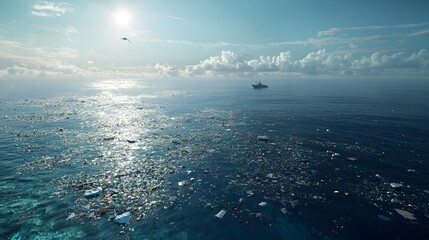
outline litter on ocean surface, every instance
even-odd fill
[[[300,109],[296,104],[281,106],[274,104],[263,114],[253,104],[237,109],[235,105],[221,104],[206,105],[207,97],[198,90],[202,101],[194,103],[191,97],[169,92],[162,98],[148,98],[139,94],[144,90],[135,88],[135,95],[124,94],[125,90],[102,91],[98,94],[70,96],[22,101],[16,103],[0,102],[0,107],[7,110],[0,129],[0,136],[7,145],[2,156],[9,162],[19,155],[15,168],[5,164],[8,174],[1,183],[0,190],[5,197],[0,207],[4,212],[13,211],[9,218],[0,220],[1,224],[12,230],[0,229],[1,236],[26,236],[30,239],[44,239],[93,238],[100,239],[120,237],[128,238],[183,239],[196,238],[227,239],[239,235],[247,239],[281,239],[296,235],[304,239],[335,238],[353,239],[357,235],[364,237],[375,234],[381,239],[407,238],[401,233],[426,233],[429,210],[427,185],[417,182],[427,178],[424,171],[425,143],[415,143],[405,135],[398,135],[401,147],[380,137],[373,128],[374,119],[358,118],[345,109],[334,114],[325,114],[325,108],[312,109],[313,99],[308,109]],[[356,122],[356,128],[340,128],[336,124],[345,120]],[[363,144],[361,134],[377,141]],[[408,153],[402,145],[415,150]],[[203,234],[195,229],[207,229]],[[316,130],[330,128],[329,132]],[[225,228],[218,232],[219,225]],[[377,142],[385,143],[376,147]]]
[[[390,186],[395,189],[399,189],[403,187],[403,184],[399,183],[391,183]]]
[[[125,212],[125,213],[115,216],[114,221],[119,224],[128,224],[131,218],[131,216],[130,212]]]
[[[220,219],[222,219],[226,213],[226,211],[222,209],[223,210],[221,210],[214,216]]]
[[[101,194],[103,190],[101,187],[97,187],[97,188],[90,189],[85,191],[84,196],[86,198],[90,198],[95,197]]]
[[[261,136],[257,136],[258,139],[262,141],[268,141],[268,137],[264,135],[259,135]]]
[[[395,209],[396,212],[406,219],[413,220],[417,220],[414,215],[414,214],[408,211],[400,209]]]

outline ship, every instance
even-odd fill
[[[252,84],[253,88],[256,89],[268,88],[268,86],[264,84],[263,85],[261,81],[258,82],[254,84]]]

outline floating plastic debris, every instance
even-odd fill
[[[222,210],[218,212],[215,216],[216,217],[220,219],[224,218],[223,217],[226,213],[226,211],[222,209]]]
[[[283,214],[287,214],[288,211],[287,210],[284,206],[282,209],[281,207],[281,211]]]
[[[399,214],[406,219],[413,220],[417,220],[414,215],[414,214],[405,210],[399,209],[395,209],[398,214]]]
[[[69,220],[77,216],[76,215],[75,213],[71,213],[67,218],[66,220]]]
[[[377,217],[384,221],[390,221],[390,218],[383,215],[377,215]]]
[[[390,183],[390,186],[395,189],[398,189],[403,187],[403,184],[397,183]]]
[[[128,224],[131,218],[131,216],[130,212],[125,212],[125,213],[115,216],[114,220],[116,223],[123,224]]]
[[[258,204],[260,205],[259,206],[265,207],[266,205],[267,207],[267,202],[262,202]]]
[[[269,173],[269,175],[268,173],[266,177],[271,179],[275,178],[273,173]]]
[[[263,141],[268,141],[268,137],[264,135],[260,135],[262,136],[257,136],[257,139]]]
[[[85,191],[84,196],[86,198],[90,198],[98,196],[100,193],[101,195],[102,189],[101,187],[96,187],[98,188],[90,189]]]
[[[179,183],[178,181],[178,186],[181,187],[187,185],[187,181],[180,181]]]

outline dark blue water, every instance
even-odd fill
[[[268,80],[269,89],[254,90],[247,80],[227,81],[140,81],[136,80],[72,81],[26,81],[0,81],[0,209],[0,235],[5,239],[307,239],[423,239],[429,236],[429,124],[429,82],[425,80]],[[131,221],[126,225],[118,225],[112,218],[124,212],[131,212]],[[92,199],[83,198],[84,191],[99,186],[103,188],[103,193]],[[221,220],[214,216],[222,209],[227,211]],[[268,136],[268,141],[257,140],[260,135]]]

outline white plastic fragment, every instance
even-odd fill
[[[85,191],[84,196],[86,198],[91,198],[97,196],[102,192],[102,188],[101,187],[97,187],[97,188],[90,189]]]
[[[218,212],[215,216],[216,217],[220,219],[222,219],[226,212],[226,211],[222,209],[222,210]]]
[[[267,202],[262,202],[258,204],[260,205],[259,206],[265,207],[266,205],[267,207]]]
[[[119,224],[128,224],[131,218],[130,212],[125,212],[125,213],[115,216],[114,221]]]
[[[77,215],[75,213],[71,213],[67,218],[66,220],[69,220],[75,217]]]
[[[181,187],[187,185],[187,181],[180,181],[179,183],[178,181],[178,186]]]
[[[283,214],[287,214],[288,211],[287,210],[284,206],[282,209],[281,207],[281,211]]]
[[[414,215],[414,214],[405,210],[399,209],[395,209],[397,213],[401,215],[403,217],[410,220],[417,220]]]
[[[390,183],[390,186],[395,189],[398,189],[403,187],[403,184],[397,183]]]
[[[275,178],[273,173],[270,173],[266,175],[266,177],[271,179]]]
[[[264,141],[268,141],[268,137],[264,135],[259,135],[261,136],[257,136],[258,140]]]

